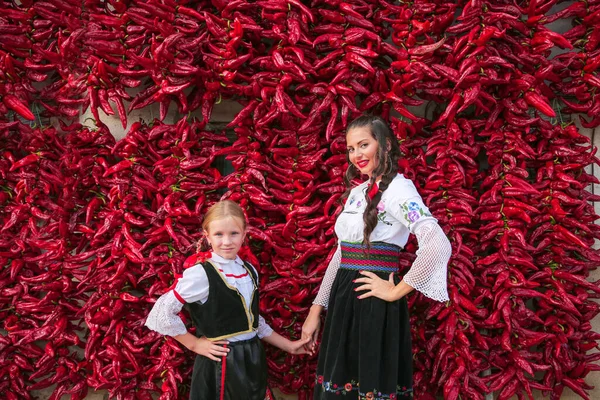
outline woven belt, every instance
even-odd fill
[[[399,264],[399,255],[402,250],[399,246],[382,242],[372,242],[369,250],[361,243],[357,243],[341,242],[341,247],[342,255],[340,268],[344,269],[357,270],[380,271],[385,272],[397,272]]]

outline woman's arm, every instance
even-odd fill
[[[452,248],[444,232],[434,220],[427,220],[416,226],[414,232],[417,237],[419,248],[416,253],[417,257],[410,269],[398,285],[394,285],[392,273],[387,281],[368,271],[360,271],[364,277],[356,279],[355,283],[363,283],[354,290],[362,292],[358,298],[362,299],[374,296],[387,301],[396,301],[416,289],[431,299],[438,301],[448,301],[447,284],[447,265],[451,256]]]
[[[318,294],[312,304],[321,306],[319,310],[321,310],[328,307],[328,303],[331,290],[334,281],[341,262],[341,248],[339,243],[332,258],[327,267],[325,275],[321,283]]]
[[[316,349],[316,340],[318,335],[320,324],[320,315],[325,308],[327,308],[331,289],[341,262],[341,248],[339,244],[328,266],[320,287],[319,291],[310,309],[310,311],[302,327],[302,339],[307,341],[308,346],[312,352]]]
[[[452,246],[441,228],[435,221],[425,221],[415,227],[414,232],[417,238],[419,248],[416,253],[417,257],[403,279],[404,282],[430,298],[437,301],[443,302],[449,300],[447,289],[447,266],[452,253]]]

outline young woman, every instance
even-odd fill
[[[415,289],[436,301],[448,301],[446,277],[448,261],[451,255],[451,245],[435,219],[424,204],[413,183],[398,173],[399,145],[385,121],[378,117],[362,116],[349,125],[346,137],[349,166],[346,176],[348,191],[344,209],[337,219],[335,229],[339,242],[338,249],[329,265],[317,296],[303,327],[303,337],[312,339],[308,346],[314,350],[322,309],[328,308],[319,356],[314,400],[337,399],[340,394],[347,395],[349,399],[412,399],[412,366],[411,337],[406,295]],[[411,233],[416,235],[419,245],[416,259],[410,269],[400,281],[396,275],[398,265],[398,256]],[[351,181],[361,176],[369,176],[368,180],[351,189]]]
[[[243,211],[235,202],[225,200],[213,205],[206,214],[202,225],[207,239],[212,248],[211,256],[206,261],[192,257],[185,263],[189,265],[173,289],[161,296],[154,305],[146,321],[146,326],[162,334],[171,336],[197,355],[194,366],[190,396],[191,400],[264,400],[267,392],[267,368],[265,354],[260,339],[292,354],[306,353],[304,346],[309,340],[291,341],[274,332],[258,313],[258,275],[254,267],[239,258],[238,253],[244,241],[246,230],[246,221]],[[184,305],[187,306],[196,329],[195,335],[188,332],[178,314]]]

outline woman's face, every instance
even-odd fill
[[[231,217],[225,217],[227,218],[213,220],[208,225],[208,229],[205,233],[206,237],[214,252],[220,256],[226,259],[234,260],[243,243],[245,236],[245,231],[242,223],[239,218]]]
[[[377,153],[379,145],[375,138],[372,135],[368,127],[357,127],[348,131],[346,137],[348,155],[350,161],[361,173],[370,177],[373,171],[376,167],[378,163]]]

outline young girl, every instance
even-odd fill
[[[451,255],[451,245],[435,219],[424,204],[413,183],[397,172],[400,153],[398,142],[384,120],[378,117],[362,116],[349,125],[346,137],[349,165],[347,175],[348,195],[343,211],[337,218],[335,229],[339,242],[338,249],[328,267],[318,294],[303,327],[303,337],[313,339],[307,347],[314,348],[322,310],[328,308],[318,362],[314,400],[337,399],[339,395],[346,395],[345,399],[394,400],[413,399],[411,335],[406,295],[415,289],[435,301],[448,301],[446,277],[448,261]],[[415,234],[419,244],[417,256],[410,269],[400,281],[397,276],[399,254],[411,234]],[[362,175],[370,178],[352,189],[351,182]]]
[[[204,262],[195,261],[192,256],[191,265],[176,283],[175,288],[162,295],[153,306],[145,325],[156,332],[171,336],[197,355],[194,366],[190,396],[190,400],[264,400],[267,392],[267,368],[264,350],[260,339],[292,354],[306,354],[304,347],[308,340],[291,341],[274,332],[259,314],[258,277],[255,268],[237,256],[246,235],[246,221],[243,211],[235,202],[225,200],[217,203],[210,208],[205,216],[202,226],[207,239],[212,248],[211,257]],[[185,303],[188,308],[197,332],[195,336],[188,332],[178,314]]]

